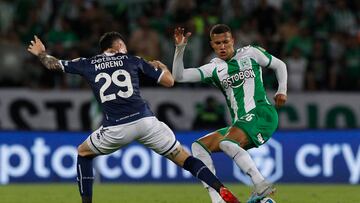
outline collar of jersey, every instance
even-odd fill
[[[114,53],[106,52],[102,53],[107,56],[112,56],[116,54]]]

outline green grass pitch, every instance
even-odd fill
[[[210,203],[207,193],[200,184],[132,184],[94,184],[94,203]],[[329,185],[307,184],[276,184],[277,192],[273,198],[278,203],[360,203],[360,185]],[[72,203],[81,202],[76,184],[9,184],[11,185],[0,186],[0,203]],[[251,192],[251,188],[240,184],[226,184],[239,198],[241,202],[245,202]]]

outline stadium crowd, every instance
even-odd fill
[[[289,92],[304,91],[355,91],[360,89],[360,1],[342,0],[189,0],[98,0],[1,0],[0,5],[0,87],[21,87],[69,89],[88,88],[80,77],[52,73],[43,68],[33,68],[42,65],[26,51],[26,46],[35,34],[44,39],[45,45],[56,52],[51,54],[67,59],[90,56],[98,53],[98,38],[104,32],[112,30],[121,32],[126,37],[129,51],[148,60],[159,59],[171,68],[174,50],[173,33],[175,27],[181,26],[193,32],[185,56],[185,67],[196,67],[207,62],[214,56],[210,47],[208,32],[210,27],[217,23],[225,23],[231,27],[236,40],[236,48],[252,44],[259,45],[287,63],[289,78]],[[266,88],[273,89],[277,87],[275,75],[266,69],[263,74]],[[153,84],[145,80],[142,85],[152,86]],[[192,84],[191,87],[205,87]],[[191,86],[177,84],[178,87]]]

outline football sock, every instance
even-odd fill
[[[192,152],[193,156],[201,160],[209,169],[214,175],[215,173],[215,168],[213,162],[209,153],[200,143],[196,142],[194,142],[191,147]],[[211,199],[212,202],[217,203],[223,202],[222,198],[221,197],[217,191],[211,187],[210,187],[203,181],[201,181],[204,186],[207,190]]]
[[[254,162],[247,151],[242,148],[236,143],[233,142],[229,140],[222,140],[219,145],[220,149],[233,159],[239,168],[245,173],[250,176],[251,179],[254,184],[258,184],[264,180],[264,178],[259,171],[256,166]]]
[[[77,178],[79,190],[82,200],[83,203],[91,203],[92,201],[92,188],[94,179],[93,172],[93,166],[92,164],[93,158],[83,157],[78,155],[77,160]]]
[[[223,185],[215,175],[207,168],[203,162],[196,158],[192,156],[189,156],[185,161],[183,167],[184,169],[188,171],[195,177],[203,181],[207,184],[213,188],[219,193],[221,187],[223,187]]]

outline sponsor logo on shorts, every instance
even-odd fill
[[[262,136],[261,133],[258,133],[257,136],[258,141],[259,141],[262,145],[265,141]]]

